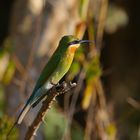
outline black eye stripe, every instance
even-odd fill
[[[69,45],[79,44],[79,40],[75,40],[71,42],[70,41]]]

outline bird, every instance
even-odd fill
[[[31,95],[28,99],[20,113],[15,123],[14,122],[14,126],[17,124],[21,124],[22,121],[27,113],[30,109],[38,104],[42,99],[42,98],[47,92],[50,89],[55,85],[59,83],[59,82],[68,71],[73,61],[74,57],[76,51],[82,43],[86,43],[91,42],[93,41],[85,40],[80,40],[75,37],[72,35],[66,35],[62,37],[55,51],[47,63],[41,73],[38,79]]]

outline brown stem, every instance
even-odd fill
[[[31,125],[28,129],[26,134],[25,136],[25,140],[31,140],[33,136],[35,136],[38,129],[40,125],[51,105],[56,96],[60,95],[61,94],[67,93],[68,91],[76,86],[76,83],[69,83],[63,82],[62,84],[54,86],[54,87],[50,89],[47,93],[47,97],[43,102],[42,106],[35,119]]]

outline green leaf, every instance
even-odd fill
[[[100,65],[99,56],[98,58],[97,56],[93,58],[89,64],[85,67],[86,73],[86,77],[87,81],[93,80],[97,78],[101,75],[102,71]]]
[[[3,77],[3,80],[2,80],[4,84],[9,84],[9,83],[13,77],[15,70],[15,65],[13,61],[11,59],[7,67],[7,68]]]
[[[0,139],[3,140],[17,140],[18,136],[18,132],[16,128],[14,128],[11,132],[9,136],[9,138],[7,138],[7,135],[14,122],[13,120],[6,115],[2,115],[1,117],[0,115]]]
[[[47,139],[52,140],[58,139],[57,140],[61,139],[64,133],[64,131],[66,127],[66,119],[59,111],[54,108],[50,108],[52,109],[48,111],[50,112],[48,112],[45,120],[46,124],[44,128],[45,135]]]

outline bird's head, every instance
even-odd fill
[[[63,48],[67,49],[72,53],[74,53],[75,52],[78,47],[79,49],[79,46],[83,43],[91,43],[89,42],[93,43],[93,41],[85,40],[80,40],[75,37],[71,35],[66,35],[68,36],[63,36],[61,40],[60,41],[60,46],[64,47],[62,48],[65,49]]]

